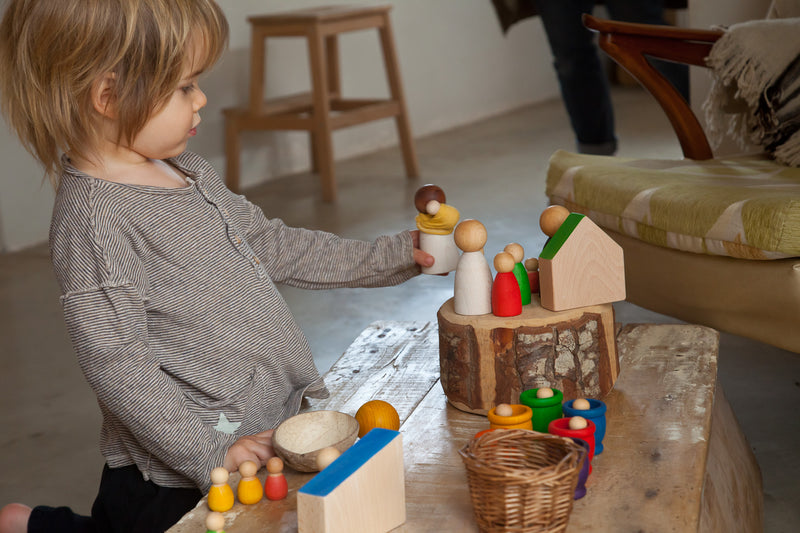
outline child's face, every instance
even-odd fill
[[[199,73],[195,71],[193,67],[196,63],[193,59],[198,51],[199,46],[193,46],[181,76],[181,81],[168,100],[146,123],[134,140],[130,148],[140,155],[150,159],[164,159],[177,156],[184,151],[189,139],[196,134],[196,128],[200,122],[199,110],[205,106],[207,102],[206,96],[200,89],[198,83]]]

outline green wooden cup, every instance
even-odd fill
[[[559,389],[551,388],[554,396],[547,398],[537,398],[538,388],[523,391],[520,395],[520,403],[531,408],[532,414],[531,422],[533,430],[544,433],[548,433],[548,426],[551,421],[562,417],[562,410],[563,394]]]

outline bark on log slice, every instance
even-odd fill
[[[438,312],[441,383],[449,402],[458,409],[469,412],[483,414],[499,403],[519,403],[519,395],[524,390],[542,387],[555,387],[563,392],[565,400],[580,397],[601,399],[612,389],[619,373],[619,363],[615,333],[614,312],[611,303],[556,312],[542,308],[535,294],[532,303],[524,307],[521,315],[514,317],[497,317],[493,315],[467,316],[455,314],[452,298],[444,303]]]

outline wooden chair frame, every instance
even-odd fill
[[[689,105],[667,79],[647,61],[647,57],[706,67],[705,60],[714,44],[724,33],[714,30],[701,30],[620,22],[604,20],[587,14],[582,18],[586,27],[599,33],[599,46],[650,92],[662,107],[677,135],[685,157],[698,160],[711,159],[713,154],[703,128]]]
[[[740,259],[687,252],[654,245],[606,228],[608,234],[623,247],[625,261],[627,300],[641,307],[689,322],[701,324],[800,353],[800,331],[797,318],[800,314],[800,257],[765,261]],[[598,32],[600,47],[645,87],[659,103],[670,121],[686,158],[697,160],[712,159],[713,154],[703,129],[694,113],[680,94],[646,59],[655,58],[705,67],[705,60],[715,42],[724,34],[720,31],[687,29],[609,21],[584,14],[584,24],[591,30]]]

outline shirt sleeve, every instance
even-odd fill
[[[165,373],[148,345],[145,310],[137,290],[130,285],[121,284],[68,294],[61,298],[66,322],[83,373],[104,409],[120,423],[139,445],[166,465],[193,481],[202,489],[208,488],[211,468],[222,464],[228,449],[236,437],[218,432],[189,410],[184,394],[175,381]],[[135,458],[142,469],[141,458]]]
[[[330,233],[290,227],[278,219],[267,219],[259,207],[247,202],[250,213],[250,220],[246,232],[247,241],[264,263],[271,278],[276,282],[307,289],[323,289],[343,287],[374,287],[397,285],[420,273],[420,269],[413,260],[413,241],[409,232],[405,231],[395,235],[380,237],[373,242],[345,239]]]

